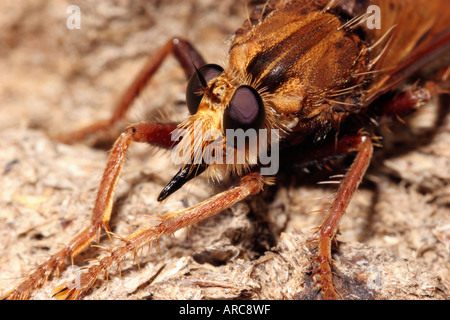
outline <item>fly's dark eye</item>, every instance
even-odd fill
[[[223,124],[224,130],[229,129],[241,129],[245,130],[251,128],[256,130],[262,128],[265,120],[265,112],[263,102],[260,96],[256,90],[249,86],[239,86],[230,101],[229,105],[225,110],[223,118]]]
[[[191,114],[195,114],[198,108],[203,97],[203,94],[199,93],[205,89],[208,82],[217,77],[224,71],[223,68],[218,65],[214,64],[208,64],[196,69],[196,73],[193,73],[189,80],[186,91],[186,98],[188,109]]]

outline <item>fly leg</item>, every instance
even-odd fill
[[[133,102],[155,73],[169,54],[173,53],[175,57],[182,67],[188,79],[195,70],[195,67],[199,67],[205,64],[204,60],[194,47],[188,42],[180,38],[173,38],[155,52],[147,61],[134,80],[123,93],[114,108],[114,111],[109,119],[98,121],[86,127],[64,135],[55,137],[56,140],[66,143],[71,143],[82,140],[88,135],[108,129],[116,125],[122,121]]]
[[[432,97],[442,94],[450,94],[450,67],[447,66],[438,71],[436,75],[432,80],[420,85],[414,85],[398,93],[393,97],[387,99],[390,99],[386,102],[382,100],[376,105],[375,109],[377,114],[387,118],[395,116],[397,118],[405,116],[418,109],[426,103],[430,101]]]
[[[99,188],[91,219],[90,224],[77,235],[62,249],[50,257],[47,261],[40,265],[30,274],[14,289],[3,296],[2,299],[27,299],[36,288],[44,284],[54,271],[58,270],[64,266],[66,258],[70,256],[72,259],[87,247],[100,234],[102,228],[108,229],[108,223],[110,219],[113,203],[113,197],[117,182],[124,164],[127,150],[133,142],[144,142],[164,148],[170,149],[174,143],[170,138],[172,131],[176,128],[177,124],[140,123],[127,128],[116,141],[108,159],[107,163]]]
[[[373,151],[373,145],[371,139],[365,135],[359,135],[346,138],[347,152],[352,152],[356,150],[357,154],[349,170],[346,174],[338,190],[334,200],[328,209],[324,220],[318,231],[318,250],[315,259],[318,265],[315,273],[319,276],[317,283],[320,284],[324,300],[338,299],[338,293],[333,282],[332,262],[331,251],[332,239],[335,237],[339,224],[352,197],[363,177],[370,163]]]
[[[408,115],[411,112],[417,109],[425,103],[429,101],[431,97],[430,90],[424,87],[420,87],[418,88],[414,88],[410,90],[402,92],[398,94],[392,99],[387,103],[383,105],[381,112],[384,117],[390,117],[394,116],[399,117]]]
[[[315,272],[318,277],[317,283],[320,284],[324,299],[338,299],[338,293],[333,282],[331,248],[331,241],[335,236],[339,225],[346,208],[365,173],[370,163],[374,144],[368,136],[362,135],[342,137],[336,142],[334,147],[318,148],[312,156],[304,159],[299,159],[301,163],[307,164],[312,161],[337,156],[356,151],[357,154],[352,165],[344,178],[332,204],[328,209],[326,216],[318,231],[318,251],[315,260],[318,266]],[[378,100],[376,114],[387,119],[394,117],[401,118],[418,109],[435,95],[446,93],[445,89],[449,82],[448,77],[450,73],[450,68],[446,68],[444,71],[437,84],[433,82],[429,82],[422,86],[413,86],[401,92],[397,93],[394,97],[390,97],[388,101]]]
[[[117,247],[110,250],[107,255],[100,259],[98,263],[92,266],[77,279],[70,282],[65,282],[55,288],[53,291],[54,296],[60,299],[75,299],[81,294],[90,288],[102,274],[106,275],[114,265],[120,265],[120,263],[127,255],[134,254],[141,248],[147,244],[159,239],[163,235],[171,234],[180,229],[195,224],[205,219],[217,214],[230,207],[234,204],[253,194],[259,193],[262,189],[264,184],[264,178],[258,173],[250,173],[240,179],[240,184],[216,195],[192,207],[174,212],[165,216],[159,224],[155,226],[149,226],[138,230],[123,240],[123,245]]]

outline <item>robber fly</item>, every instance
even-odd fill
[[[161,192],[157,200],[164,200],[196,176],[205,175],[219,181],[232,177],[237,182],[234,186],[192,207],[168,214],[155,226],[143,227],[124,239],[123,245],[114,248],[82,274],[77,283],[68,281],[55,288],[53,292],[57,298],[74,299],[91,287],[100,276],[145,245],[179,229],[202,221],[261,191],[265,185],[274,183],[274,174],[265,175],[262,170],[268,168],[262,154],[280,152],[280,161],[302,165],[355,152],[354,161],[343,179],[313,242],[318,247],[312,260],[315,265],[315,277],[324,299],[336,299],[340,297],[333,278],[331,248],[342,217],[370,162],[376,140],[372,128],[381,116],[402,116],[416,109],[448,85],[448,72],[434,85],[417,84],[403,91],[400,86],[417,71],[440,56],[448,55],[450,46],[450,2],[446,0],[347,0],[270,0],[253,10],[231,39],[227,65],[208,64],[188,41],[174,37],[152,55],[142,70],[120,99],[111,118],[94,124],[69,136],[72,141],[112,126],[123,118],[131,104],[167,56],[172,53],[182,66],[188,78],[186,101],[190,116],[181,123],[141,122],[128,127],[115,142],[100,184],[90,226],[83,230],[62,249],[41,265],[4,298],[26,298],[56,270],[62,267],[67,256],[74,257],[91,244],[103,228],[108,229],[115,188],[124,164],[128,147],[135,142],[141,142],[167,149],[186,151],[178,172]],[[227,134],[238,130],[257,132],[241,146],[234,145],[235,138]],[[208,139],[195,139],[196,127],[202,137],[208,132]],[[388,100],[382,98],[391,91],[398,91]],[[378,12],[380,23],[369,23]],[[252,152],[252,145],[260,146],[256,153]],[[243,161],[237,162],[240,153]]]

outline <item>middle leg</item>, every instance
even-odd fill
[[[325,218],[321,226],[318,231],[318,251],[315,260],[318,265],[316,272],[324,299],[329,300],[334,300],[338,299],[338,292],[335,287],[333,279],[331,250],[332,240],[335,236],[342,218],[348,205],[359,185],[370,163],[373,152],[373,144],[371,139],[365,135],[360,135],[348,140],[347,152],[357,151],[357,154],[349,170],[346,174],[338,190],[334,200],[328,210]]]

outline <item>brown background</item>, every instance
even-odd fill
[[[62,246],[88,222],[107,154],[104,148],[91,148],[88,143],[68,146],[52,141],[48,136],[72,130],[108,116],[120,93],[132,79],[148,55],[171,37],[177,35],[190,39],[211,63],[225,62],[228,37],[246,18],[245,1],[230,0],[150,1],[78,1],[81,11],[81,30],[67,30],[66,25],[68,0],[1,1],[0,8],[0,167],[0,294],[11,288],[37,263]],[[386,135],[385,149],[378,151],[362,186],[351,203],[340,229],[340,246],[334,257],[341,275],[342,294],[349,299],[447,299],[450,286],[450,211],[450,124],[448,116],[439,128],[434,128],[436,106],[431,104]],[[280,178],[276,187],[268,188],[263,195],[241,204],[187,231],[183,230],[160,241],[160,255],[156,246],[139,254],[140,270],[131,258],[122,264],[122,277],[112,275],[107,284],[98,284],[83,298],[90,299],[113,299],[174,298],[181,299],[250,298],[269,299],[316,298],[316,289],[310,290],[313,281],[307,277],[309,250],[305,243],[321,220],[320,210],[331,198],[336,187],[315,184],[325,177],[342,171],[317,175]],[[111,227],[117,235],[126,236],[138,228],[156,222],[150,215],[164,214],[201,201],[224,187],[199,178],[161,204],[156,203],[156,196],[177,170],[170,162],[168,155],[145,146],[134,146],[119,184]],[[174,59],[169,58],[130,112],[128,121],[158,116],[182,119],[188,114],[183,103],[185,80]],[[90,263],[83,260],[99,256],[98,248],[92,248],[73,261],[82,268]],[[32,298],[49,299],[51,288],[62,280],[53,279]],[[108,247],[114,245],[105,237],[101,244]],[[61,278],[69,277],[69,272],[62,269]]]

